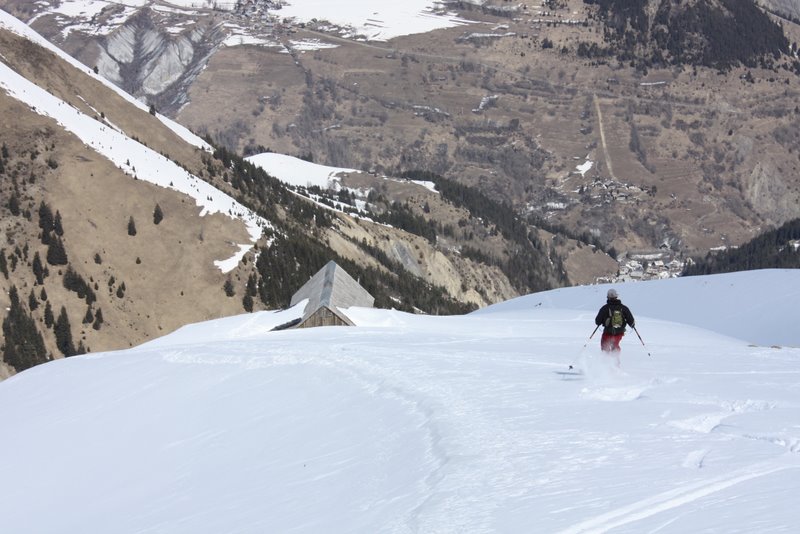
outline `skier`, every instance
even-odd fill
[[[621,303],[617,291],[613,288],[608,290],[607,297],[607,303],[600,308],[595,320],[595,324],[604,326],[603,332],[601,338],[601,347],[602,351],[611,353],[616,359],[617,366],[619,366],[620,341],[624,335],[626,325],[634,327],[634,318],[629,308]]]

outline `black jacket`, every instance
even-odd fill
[[[620,299],[607,299],[607,303],[600,308],[595,320],[595,325],[604,325],[603,333],[608,334],[617,335],[625,332],[625,324],[634,327],[635,320],[629,308],[621,303]],[[622,327],[616,329],[610,326],[611,313],[615,309],[620,309],[623,315],[625,322]]]

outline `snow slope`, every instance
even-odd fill
[[[495,305],[491,310],[516,310],[536,306],[577,309],[595,312],[604,301],[607,290],[612,287],[618,289],[622,301],[630,307],[635,316],[641,315],[693,325],[761,345],[787,345],[800,348],[800,329],[797,325],[800,296],[800,270],[765,270],[756,272],[742,272],[700,277],[687,277],[670,280],[653,281],[646,284],[637,283],[598,285],[587,288],[565,288],[522,297]]]
[[[546,292],[459,317],[416,316],[389,310],[349,309],[358,327],[270,331],[297,311],[263,312],[190,326],[131,350],[75,357],[38,366],[0,383],[3,437],[0,441],[0,511],[4,532],[229,533],[526,532],[794,532],[800,522],[797,500],[800,478],[800,349],[758,347],[696,327],[638,314],[638,324],[648,343],[645,349],[633,335],[623,340],[622,369],[615,369],[588,338],[595,310],[558,307],[564,292]],[[683,280],[637,283],[637,292],[659,294],[663,314],[698,296]],[[740,286],[769,287],[798,282],[797,272],[761,271],[740,274]],[[796,308],[763,289],[752,300],[773,317],[796,313]],[[576,303],[597,302],[599,287],[582,287],[566,295]],[[724,313],[727,302],[707,296],[701,304],[709,312]],[[571,362],[584,368],[584,376],[560,375]],[[622,296],[633,295],[633,286],[617,286]],[[720,277],[703,277],[714,286]]]

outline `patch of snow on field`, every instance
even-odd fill
[[[309,22],[313,19],[330,22],[341,26],[352,27],[355,35],[363,35],[372,40],[386,40],[399,36],[423,33],[437,29],[461,25],[471,22],[460,18],[455,14],[443,11],[444,3],[428,0],[384,1],[366,0],[345,0],[337,2],[326,0],[287,0],[282,9],[272,12],[283,18],[293,18],[300,22]],[[471,2],[480,5],[482,1]]]
[[[414,180],[410,180],[411,183],[414,183],[434,193],[439,193],[436,188],[435,183],[431,181]]]
[[[576,168],[577,172],[581,174],[581,176],[584,176],[586,172],[587,172],[593,167],[594,163],[588,160],[582,164],[578,165]]]
[[[286,155],[274,153],[263,153],[245,158],[250,162],[263,169],[268,173],[283,182],[298,187],[318,186],[324,189],[330,187],[332,183],[339,181],[339,174],[355,172],[360,172],[352,169],[324,166]]]
[[[303,40],[290,40],[291,48],[301,52],[312,51],[324,49],[337,48],[339,45],[324,42],[318,39],[307,39]]]
[[[282,48],[283,46],[278,42],[242,33],[237,32],[229,35],[223,42],[223,46],[229,47],[247,45],[252,45],[272,47],[278,47]]]
[[[236,0],[164,0],[164,3],[173,5],[188,9],[203,9],[226,10],[231,10],[235,8]]]

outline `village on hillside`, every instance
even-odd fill
[[[598,278],[597,283],[609,283],[650,280],[672,278],[676,278],[680,275],[687,261],[679,255],[665,247],[659,250],[641,251],[629,251],[625,256],[618,259],[619,271],[615,277],[604,277]]]

